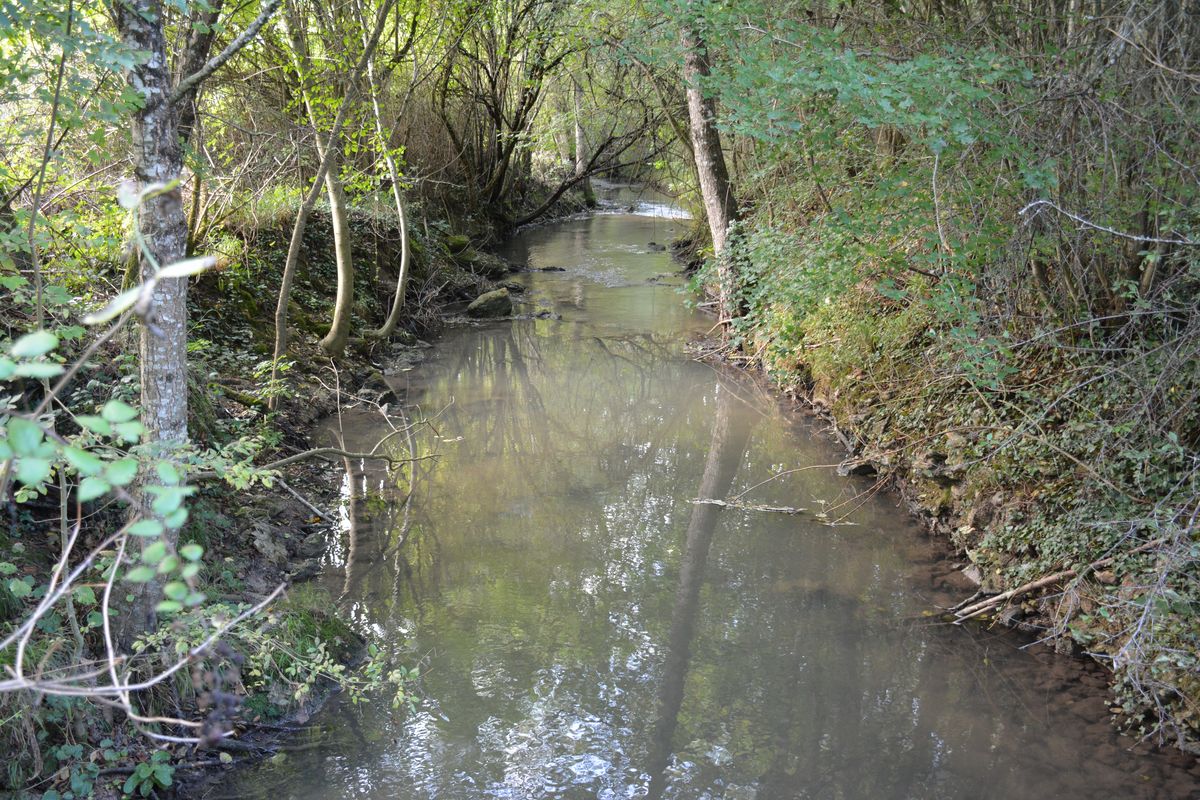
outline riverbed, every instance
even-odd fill
[[[415,711],[334,697],[277,759],[232,773],[211,797],[281,798],[872,798],[1193,797],[1198,785],[1177,759],[1137,751],[1110,726],[1099,674],[1006,631],[945,625],[933,611],[958,599],[944,552],[922,534],[895,497],[863,478],[839,478],[833,468],[844,456],[814,422],[784,407],[755,379],[696,360],[687,343],[709,331],[714,320],[690,306],[677,266],[661,248],[687,225],[670,205],[623,190],[601,212],[525,231],[506,254],[533,271],[519,273],[518,319],[453,326],[415,367],[395,369],[389,379],[401,399],[384,415],[372,408],[348,409],[329,425],[350,450],[369,450],[384,436],[397,455],[422,459],[390,473],[358,462],[343,479],[342,524],[331,542],[318,588],[343,607],[363,634],[422,672]]]

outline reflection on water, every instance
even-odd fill
[[[440,454],[391,476],[355,465],[346,479],[342,534],[331,549],[324,584],[362,629],[390,645],[402,663],[423,662],[426,700],[413,715],[379,702],[356,708],[332,700],[288,759],[236,773],[213,795],[270,798],[969,798],[1190,796],[1190,776],[1126,752],[1129,742],[1112,737],[1095,696],[1063,697],[1060,678],[1008,636],[933,625],[921,613],[932,600],[919,565],[932,560],[931,549],[889,497],[847,502],[870,486],[818,469],[794,472],[753,489],[746,498],[768,505],[853,508],[850,526],[825,527],[813,516],[788,516],[691,502],[735,495],[786,469],[838,460],[830,448],[780,411],[753,385],[687,359],[680,342],[711,323],[686,309],[668,258],[647,243],[670,241],[675,223],[662,217],[606,214],[532,231],[513,244],[512,258],[567,271],[523,274],[530,309],[553,308],[563,319],[505,322],[452,332],[404,383],[411,418],[430,421],[387,441],[399,453]],[[389,431],[378,417],[350,414],[342,430],[350,449],[368,449]]]

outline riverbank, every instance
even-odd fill
[[[1010,625],[1052,644],[1060,652],[1087,654],[1110,669],[1114,717],[1130,734],[1195,753],[1200,726],[1200,680],[1196,660],[1198,587],[1193,527],[1195,500],[1195,408],[1172,406],[1168,398],[1194,391],[1197,372],[1158,356],[1167,341],[1189,348],[1191,325],[1171,331],[1169,317],[1124,317],[1107,330],[1090,325],[1047,328],[1037,317],[993,320],[964,340],[960,313],[945,310],[945,282],[919,274],[883,281],[867,278],[818,299],[811,296],[815,279],[795,267],[816,258],[808,235],[793,235],[777,223],[765,241],[740,243],[745,315],[735,323],[734,346],[721,354],[744,366],[761,369],[779,388],[824,414],[849,452],[840,472],[875,476],[878,484],[895,486],[921,523],[951,544],[967,563],[961,572],[976,588],[947,618]]]
[[[232,614],[262,601],[283,583],[290,588],[259,620],[233,628],[222,640],[221,651],[235,659],[224,664],[228,692],[240,709],[222,721],[240,734],[204,752],[176,746],[167,760],[123,720],[82,702],[28,705],[32,698],[14,692],[0,696],[0,741],[14,754],[1,785],[25,797],[50,792],[107,795],[143,767],[159,793],[186,783],[188,772],[271,753],[273,732],[304,718],[333,690],[361,691],[390,680],[371,673],[366,642],[328,593],[306,585],[339,529],[339,489],[330,472],[342,470],[342,453],[312,439],[316,422],[346,407],[386,404],[385,366],[419,359],[426,346],[416,337],[437,335],[445,309],[464,307],[510,269],[502,260],[474,249],[473,239],[416,220],[405,321],[390,341],[353,338],[343,358],[334,364],[317,345],[333,312],[328,289],[336,280],[329,215],[318,212],[310,221],[301,252],[303,263],[293,294],[289,357],[280,382],[269,381],[273,329],[268,323],[284,259],[277,242],[286,241],[288,219],[249,216],[210,233],[208,246],[224,257],[223,269],[196,278],[189,299],[192,328],[189,346],[189,432],[194,456],[206,465],[190,478],[196,488],[178,547],[202,547],[207,561],[197,576],[199,589],[208,599],[204,614]],[[393,221],[362,209],[351,214],[354,255],[360,264],[354,320],[356,332],[385,315],[400,259],[400,232]],[[53,565],[57,542],[40,533],[49,520],[56,526],[57,498],[28,498],[0,539],[0,562],[15,575],[36,578]],[[72,408],[98,407],[111,398],[137,404],[137,366],[128,341],[119,336],[96,353],[71,395]],[[52,668],[72,638],[67,621],[56,613],[32,650],[44,668]],[[210,716],[211,698],[187,680],[174,684],[169,701],[173,715]],[[75,593],[82,653],[99,645],[95,592]],[[91,541],[107,526],[119,527],[124,512],[119,505],[99,506],[88,515],[80,541]],[[0,584],[0,617],[14,620],[30,601],[11,595],[8,570]],[[172,630],[183,643],[203,636],[208,623],[186,614],[176,617]],[[14,316],[26,314],[20,294],[6,299]],[[391,688],[403,698],[404,681],[396,680]],[[253,731],[252,745],[240,740]]]
[[[371,499],[348,506],[355,557],[335,560],[320,579],[353,602],[359,622],[429,663],[421,665],[426,698],[409,714],[335,699],[295,741],[305,754],[232,772],[212,796],[471,798],[486,793],[536,797],[556,794],[697,796],[707,791],[784,797],[800,790],[857,796],[908,789],[912,795],[1025,797],[1036,790],[1057,796],[1188,797],[1196,780],[1184,755],[1147,757],[1113,732],[1102,696],[1103,676],[1043,649],[1022,652],[1016,635],[947,626],[928,611],[953,602],[965,587],[961,559],[948,560],[938,538],[923,536],[867,476],[847,480],[822,467],[841,458],[813,425],[784,412],[763,383],[694,362],[683,341],[712,327],[711,319],[684,308],[666,254],[656,250],[667,225],[614,213],[528,231],[509,247],[528,256],[525,298],[551,316],[450,328],[419,367],[394,381],[435,423],[416,432],[415,450],[439,458],[422,463],[415,491],[368,468],[355,472]],[[362,408],[340,419],[349,447],[367,448],[389,429],[376,413]],[[730,509],[695,501],[740,496],[749,503]],[[775,513],[782,506],[806,506],[808,513]]]

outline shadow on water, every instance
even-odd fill
[[[425,700],[411,715],[378,701],[355,706],[335,697],[286,759],[233,773],[213,795],[252,798],[439,798],[860,798],[1193,797],[1195,778],[1169,760],[1130,753],[1132,742],[1113,735],[1095,675],[1084,674],[1004,633],[942,626],[921,613],[951,598],[934,585],[947,565],[889,497],[854,500],[869,484],[839,478],[827,469],[787,470],[836,462],[839,453],[754,386],[689,360],[682,343],[712,323],[684,306],[668,256],[647,245],[670,240],[674,219],[609,212],[527,232],[512,247],[532,267],[564,266],[565,272],[524,272],[524,310],[553,309],[562,319],[521,319],[450,331],[424,364],[394,381],[407,402],[403,419],[345,410],[339,430],[350,450],[368,450],[383,437],[398,456],[432,456],[390,474],[370,464],[348,464],[343,489],[342,522],[317,583],[360,629],[408,665],[422,662]],[[692,502],[741,494],[761,505],[851,509],[845,526],[829,527],[813,514],[785,515]]]

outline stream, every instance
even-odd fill
[[[710,330],[714,319],[688,307],[677,265],[653,243],[668,243],[687,224],[668,203],[612,188],[602,212],[525,231],[510,244],[508,258],[540,270],[516,274],[522,319],[452,326],[420,364],[392,372],[405,414],[387,421],[375,410],[349,409],[331,423],[351,450],[368,450],[384,435],[396,456],[429,455],[394,474],[360,463],[343,483],[342,521],[315,587],[347,610],[355,626],[422,672],[415,714],[381,699],[357,705],[337,695],[272,760],[232,772],[207,796],[250,798],[729,798],[1166,798],[1198,796],[1195,767],[1114,734],[1104,700],[1104,675],[1007,631],[946,625],[928,612],[964,596],[940,547],[922,534],[897,499],[865,478],[839,478],[830,467],[845,457],[817,423],[784,408],[758,381],[693,360],[686,343]],[[740,508],[693,502],[737,498]],[[802,508],[791,515],[763,507]]]

